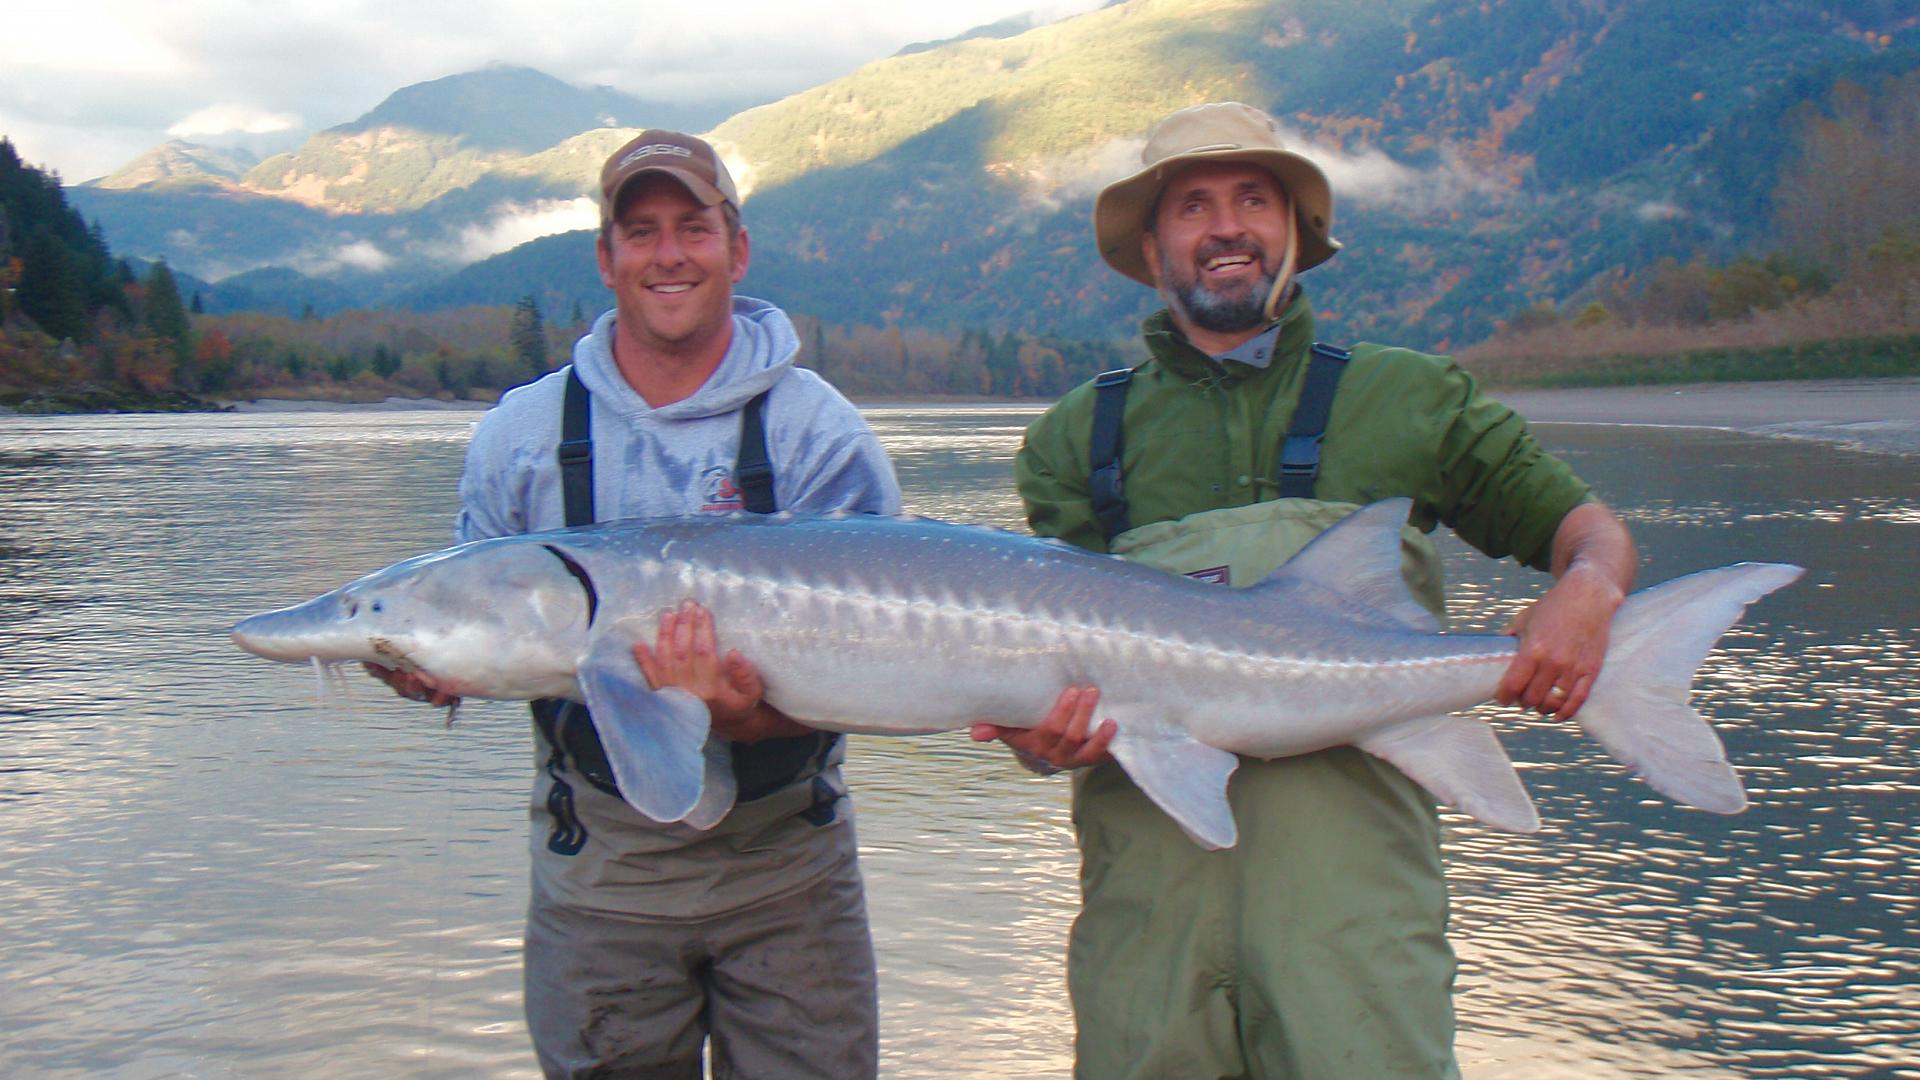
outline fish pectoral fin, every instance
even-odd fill
[[[1237,842],[1237,828],[1227,796],[1227,784],[1239,761],[1235,754],[1197,742],[1183,729],[1164,723],[1145,723],[1118,718],[1118,729],[1109,749],[1136,785],[1181,827],[1195,842],[1208,849],[1230,848]]]
[[[706,830],[719,823],[733,808],[737,794],[737,786],[732,764],[731,742],[709,735],[703,748],[704,780],[699,800],[691,811],[682,819],[683,823],[697,829]]]
[[[659,823],[679,822],[697,813],[708,817],[713,809],[703,802],[703,792],[712,763],[706,752],[711,717],[703,700],[688,691],[673,687],[653,690],[633,657],[630,638],[617,633],[596,634],[578,671],[578,680],[617,784],[625,800],[640,813]],[[725,802],[732,804],[730,783]]]
[[[1493,827],[1519,832],[1534,832],[1540,828],[1538,813],[1502,745],[1488,724],[1471,718],[1445,715],[1408,720],[1357,742],[1362,749],[1394,765],[1441,802],[1454,807]]]

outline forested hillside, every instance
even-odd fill
[[[143,408],[194,403],[178,392],[202,382],[187,312],[165,261],[154,263],[141,277],[124,261],[115,259],[97,228],[90,228],[67,204],[58,183],[48,174],[23,164],[9,139],[0,138],[0,405],[52,388],[67,388],[100,408],[135,402]]]
[[[69,206],[52,176],[22,163],[10,142],[0,138],[0,408],[61,412],[210,408],[209,398],[284,397],[366,402],[392,396],[486,401],[567,361],[569,344],[587,330],[589,311],[578,303],[562,318],[549,318],[531,293],[509,304],[431,310],[348,310],[323,316],[307,304],[297,312],[206,314],[201,298],[205,284],[173,273],[163,260],[139,271],[112,252]],[[1120,360],[1115,347],[972,331],[955,335],[863,327],[832,327],[804,315],[796,319],[803,341],[802,360],[853,393],[870,394],[1052,396]],[[253,275],[266,288],[274,271]]]
[[[1860,273],[1871,249],[1901,235],[1920,204],[1920,13],[1906,0],[1131,0],[1020,33],[1017,25],[905,50],[817,88],[732,115],[709,133],[737,169],[755,247],[746,289],[835,328],[1110,341],[1127,337],[1154,297],[1108,271],[1093,253],[1087,220],[1094,191],[1132,168],[1147,125],[1173,107],[1230,96],[1269,108],[1294,144],[1324,161],[1336,191],[1335,233],[1348,249],[1306,279],[1329,337],[1458,349],[1543,310],[1648,309],[1631,295],[1672,267],[1766,266],[1778,296],[1803,295]],[[71,188],[73,202],[128,254],[196,275],[210,312],[256,309],[325,315],[355,307],[508,307],[530,293],[549,316],[605,303],[585,232],[557,233],[504,251],[520,230],[590,225],[592,177],[603,155],[640,125],[677,123],[658,105],[621,113],[590,92],[526,71],[472,73],[403,89],[374,111],[233,179],[177,150],[133,188]],[[590,113],[611,123],[558,138]]]
[[[1894,4],[1732,3],[1393,2],[1360,6],[1239,0],[1137,0],[1010,39],[976,39],[884,60],[829,85],[738,115],[714,131],[747,185],[757,261],[747,287],[832,321],[951,329],[975,326],[1096,339],[1121,334],[1154,304],[1148,293],[1110,274],[1091,252],[1086,219],[1094,190],[1125,171],[1150,118],[1204,97],[1238,97],[1270,107],[1305,148],[1326,160],[1337,192],[1336,231],[1349,250],[1308,280],[1332,335],[1458,348],[1542,303],[1582,306],[1628,277],[1646,278],[1659,263],[1777,258],[1837,279],[1920,199],[1920,152],[1911,143],[1916,16]],[[419,307],[500,298],[537,281],[560,303],[599,294],[583,236],[546,238],[403,295]],[[1848,185],[1844,198],[1820,199],[1834,184],[1794,180],[1824,170]]]
[[[1124,172],[1150,118],[1198,99],[1234,96],[1269,108],[1333,174],[1337,233],[1349,250],[1308,280],[1338,334],[1450,347],[1487,336],[1501,320],[1540,301],[1577,299],[1605,274],[1645,272],[1662,258],[1724,260],[1781,249],[1775,218],[1788,171],[1810,154],[1813,120],[1835,116],[1834,93],[1879,103],[1837,118],[1856,129],[1862,165],[1890,178],[1874,226],[1892,227],[1920,200],[1920,155],[1897,137],[1905,90],[1893,77],[1920,67],[1911,6],[1890,4],[1507,0],[1503,2],[1264,3],[1247,0],[1138,0],[1029,35],[881,62],[836,83],[730,119],[714,137],[737,148],[755,182],[761,281],[799,306],[868,321],[902,318],[1017,325],[1080,336],[1131,323],[1152,301],[1093,259],[1085,221],[1095,187]],[[1788,254],[1831,261],[1835,253],[1797,244]]]

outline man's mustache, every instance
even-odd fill
[[[1204,267],[1207,262],[1213,259],[1226,256],[1241,255],[1250,256],[1263,271],[1269,270],[1265,246],[1257,242],[1242,240],[1212,241],[1203,243],[1196,251],[1194,259],[1196,267]]]

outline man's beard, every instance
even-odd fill
[[[1166,251],[1161,252],[1161,280],[1168,284],[1171,297],[1192,323],[1201,328],[1215,333],[1235,333],[1260,327],[1266,320],[1266,301],[1277,279],[1277,271],[1267,270],[1264,250],[1258,246],[1210,245],[1196,253],[1194,276],[1188,280],[1180,280]],[[1260,269],[1260,276],[1248,284],[1244,292],[1227,293],[1213,290],[1201,283],[1197,266],[1217,255],[1251,253]]]

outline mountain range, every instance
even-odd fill
[[[1098,187],[1135,169],[1146,128],[1161,114],[1203,100],[1240,99],[1270,110],[1292,144],[1324,163],[1336,192],[1334,231],[1347,250],[1305,279],[1329,340],[1383,340],[1436,349],[1476,341],[1516,310],[1578,297],[1598,280],[1642,270],[1663,258],[1726,258],[1773,249],[1780,187],[1799,153],[1798,130],[1843,87],[1873,88],[1920,67],[1920,14],[1906,0],[1127,0],[1046,25],[1017,20],[914,46],[780,101],[692,111],[568,83],[526,68],[496,67],[402,88],[366,115],[314,135],[295,151],[262,160],[173,142],[67,195],[122,255],[165,259],[210,309],[507,304],[531,292],[553,313],[605,306],[590,252],[594,181],[604,156],[643,126],[702,131],[726,156],[744,193],[754,261],[744,289],[832,323],[1009,330],[1093,339],[1127,335],[1155,298],[1105,268],[1094,253],[1087,216]]]

